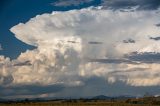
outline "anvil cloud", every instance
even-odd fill
[[[105,78],[109,81],[113,82],[117,80],[122,81],[134,86],[144,86],[159,85],[160,80],[158,75],[159,63],[154,63],[154,59],[152,64],[143,63],[139,64],[135,64],[123,62],[116,64],[116,61],[110,64],[105,63],[95,62],[88,61],[88,59],[119,59],[124,58],[124,55],[134,52],[142,53],[149,52],[159,53],[159,42],[152,41],[147,37],[150,35],[158,35],[160,32],[158,28],[155,25],[158,21],[159,14],[155,12],[140,11],[130,12],[125,12],[96,9],[89,8],[87,9],[77,10],[73,10],[66,12],[55,12],[48,14],[39,15],[29,21],[25,24],[21,23],[11,28],[11,30],[19,40],[37,47],[37,49],[23,53],[19,57],[16,61],[30,61],[31,66],[18,67],[14,73],[15,77],[14,83],[35,83],[48,84],[63,83],[67,83],[67,85],[77,85],[84,83],[80,80],[86,77],[97,75]],[[137,42],[134,44],[127,44],[123,43],[123,40],[132,38]],[[88,44],[92,41],[103,42],[103,44]],[[113,74],[113,72],[118,70],[122,70],[120,73]],[[142,61],[137,61],[135,62],[139,63]],[[128,70],[126,74],[124,71]],[[20,78],[24,75],[23,79]],[[136,70],[131,72],[130,70]]]
[[[21,54],[17,59],[13,60],[1,56],[0,61],[0,85],[4,87],[9,86],[24,85],[28,85],[37,84],[43,86],[55,85],[59,84],[65,86],[72,87],[77,86],[81,86],[85,85],[85,79],[90,78],[95,76],[100,77],[104,79],[110,83],[122,82],[130,86],[159,86],[160,84],[159,72],[160,66],[159,67],[160,59],[156,57],[158,57],[160,52],[160,48],[159,46],[160,42],[150,39],[149,36],[156,37],[160,34],[160,30],[156,25],[159,21],[160,14],[154,11],[143,11],[125,12],[91,8],[86,8],[88,9],[74,10],[63,12],[54,12],[50,14],[46,14],[38,15],[25,23],[20,23],[10,29],[15,35],[15,37],[25,43],[38,47],[33,50],[29,50]],[[127,39],[132,39],[135,43],[123,43]],[[150,56],[150,58],[146,58],[146,56]]]

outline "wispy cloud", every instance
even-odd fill
[[[156,41],[160,40],[160,39],[159,35],[158,37],[151,37],[149,38]]]
[[[160,22],[159,24],[154,24],[158,27],[160,27]]]
[[[135,43],[135,40],[131,39],[126,39],[128,40],[123,40],[123,43]]]
[[[160,1],[158,0],[102,0],[102,4],[104,7],[105,8],[116,9],[114,10],[119,9],[130,9],[134,7],[136,7],[137,10],[154,10],[159,8],[160,6]]]
[[[76,6],[81,5],[85,3],[88,3],[93,1],[95,0],[59,0],[53,3],[51,3],[51,5],[56,6],[60,7],[58,6],[62,7],[61,6],[63,7],[70,6]]]

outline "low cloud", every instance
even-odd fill
[[[126,39],[128,40],[123,40],[123,43],[135,43],[135,40],[131,39]]]
[[[29,62],[31,61],[24,61],[26,62],[16,63],[12,65],[14,66],[22,66],[33,65]]]
[[[131,55],[126,56],[126,58],[132,61],[136,61],[140,63],[160,63],[160,53],[150,52],[145,52],[147,53],[143,52],[145,53],[140,53],[140,54],[135,52],[133,53],[129,54]]]
[[[87,43],[91,44],[103,44],[103,42],[93,41],[91,41]]]
[[[130,64],[139,64],[137,63],[139,62],[130,60],[123,58],[125,59],[121,58],[123,59],[91,59],[88,61],[92,62],[96,62],[110,64],[119,64],[123,63]]]
[[[56,91],[56,93],[61,91],[65,88],[64,87],[63,85],[58,85],[54,84],[56,85],[49,85],[45,86],[37,85],[26,85],[14,86],[4,87],[0,87],[0,90],[3,92],[0,92],[0,95],[3,96],[8,96],[13,98],[14,96],[18,97],[19,96],[25,96],[23,95],[27,96],[31,95],[35,96],[34,95],[46,94],[51,93],[55,93]]]
[[[158,27],[160,27],[160,23],[155,25]]]
[[[155,40],[156,41],[160,40],[160,37],[150,37],[151,40]]]

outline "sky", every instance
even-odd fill
[[[160,0],[33,0],[2,0],[0,4],[0,75],[0,98],[10,99],[21,98],[61,98],[68,97],[72,98],[91,97],[99,95],[114,96],[130,95],[131,96],[143,96],[147,91],[152,95],[159,95],[160,79],[160,46],[159,48],[160,40],[160,8]]]

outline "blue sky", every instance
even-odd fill
[[[154,95],[160,95],[159,89],[160,85],[159,71],[160,67],[160,26],[160,19],[159,21],[160,13],[160,0],[2,0],[0,4],[0,74],[0,94],[0,98],[41,98],[55,97],[59,98],[64,97],[71,97],[75,98],[97,96],[97,95],[118,96],[123,95],[142,96],[147,92],[148,92]]]

